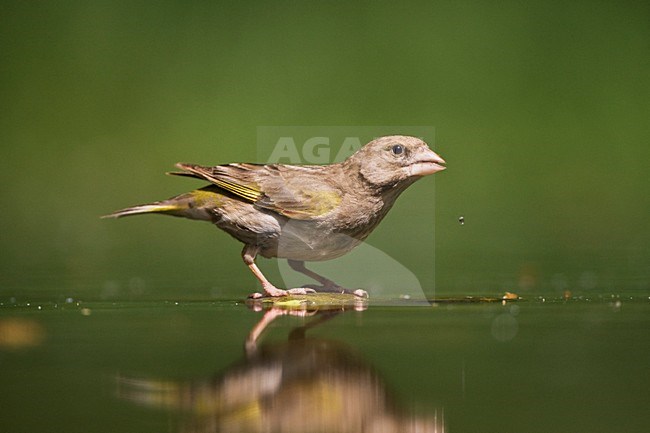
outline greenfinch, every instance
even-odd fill
[[[244,244],[242,259],[261,283],[265,296],[284,296],[288,294],[305,294],[314,290],[304,287],[286,290],[278,288],[267,280],[255,263],[256,256],[286,258],[293,269],[313,278],[327,288],[339,289],[332,281],[306,268],[304,262],[330,260],[346,254],[367,238],[391,208],[399,195],[418,179],[445,169],[445,161],[418,138],[407,136],[384,136],[369,142],[344,161],[327,165],[302,165],[234,163],[210,167],[184,163],[175,165],[183,171],[168,174],[193,177],[208,182],[207,186],[169,199],[123,209],[105,216],[114,218],[139,214],[155,213],[211,222]],[[353,292],[359,296],[368,296],[363,290]],[[263,297],[262,293],[253,293],[252,297]]]

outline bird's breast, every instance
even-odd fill
[[[331,227],[327,227],[312,221],[289,220],[283,226],[279,236],[273,239],[273,243],[266,246],[261,252],[262,256],[283,258],[306,261],[320,261],[334,259],[347,253],[360,244],[362,240],[345,233],[333,231]]]
[[[288,220],[283,225],[279,236],[273,240],[273,244],[262,250],[262,255],[266,256],[308,261],[320,261],[333,259],[341,256],[349,252],[363,242],[379,223],[388,210],[381,201],[365,200],[346,200],[335,211],[317,220]]]

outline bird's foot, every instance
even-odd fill
[[[354,290],[345,288],[338,285],[335,284],[331,285],[325,285],[321,286],[317,285],[306,285],[302,287],[313,289],[317,292],[334,293],[347,294],[352,294],[360,298],[369,298],[368,292],[364,291],[366,290],[358,289]]]
[[[289,294],[296,295],[296,294],[301,295],[305,295],[311,293],[316,293],[316,290],[315,290],[311,288],[307,288],[301,287],[302,288],[297,288],[289,289],[285,291]]]
[[[274,297],[278,297],[290,295],[305,295],[309,293],[316,293],[315,289],[302,287],[300,288],[294,288],[286,290],[280,289],[273,286],[269,287],[264,287],[264,294],[260,293],[252,293],[249,297],[253,299],[257,299],[261,298],[265,296]]]

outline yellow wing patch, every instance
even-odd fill
[[[261,193],[258,189],[240,184],[219,179],[215,178],[211,178],[210,181],[217,186],[229,192],[247,200],[251,202],[255,202],[263,197],[263,193]]]
[[[296,202],[290,202],[286,203],[280,200],[276,202],[267,196],[255,203],[261,207],[275,211],[288,217],[301,220],[305,220],[324,215],[332,211],[338,207],[341,201],[341,196],[335,191],[311,190],[301,190],[302,201]]]
[[[222,189],[246,200],[251,202],[255,202],[264,196],[257,184],[251,184],[247,185],[240,183],[227,180],[230,176],[226,173],[221,174],[215,174],[212,167],[205,167],[193,164],[177,163],[177,167],[186,171],[182,173],[170,173],[178,175],[187,175],[204,179]],[[228,166],[223,167],[225,170]]]

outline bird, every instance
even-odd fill
[[[102,217],[115,218],[143,214],[160,214],[210,222],[244,244],[241,255],[244,262],[262,285],[263,293],[253,293],[250,298],[273,297],[307,294],[315,291],[308,287],[282,289],[275,286],[266,278],[256,264],[256,257],[287,259],[290,267],[319,282],[324,289],[331,291],[346,291],[330,280],[307,268],[305,262],[331,260],[348,253],[366,239],[387,214],[401,193],[419,179],[446,169],[446,162],[419,137],[393,135],[379,137],[364,145],[342,162],[320,165],[234,163],[212,166],[182,163],[175,164],[179,170],[167,174],[194,178],[209,182],[206,186],[168,199],[121,209]],[[368,297],[367,293],[361,289],[352,292],[357,296]]]

